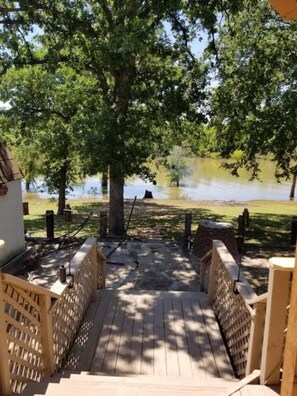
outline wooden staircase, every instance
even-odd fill
[[[214,378],[202,380],[195,378],[182,378],[150,376],[137,375],[133,376],[121,376],[93,375],[87,372],[81,373],[70,373],[62,375],[57,374],[51,378],[44,379],[42,382],[29,385],[24,392],[24,396],[42,395],[51,396],[81,396],[85,395],[92,396],[116,396],[143,396],[160,395],[164,396],[189,395],[217,396],[224,394],[236,384],[236,380],[227,380],[219,378]]]

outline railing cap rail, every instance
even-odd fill
[[[213,240],[213,246],[217,251],[220,258],[224,264],[226,269],[227,270],[231,280],[235,283],[235,287],[243,299],[244,301],[256,298],[257,295],[252,288],[249,283],[239,270],[238,264],[237,264],[225,245],[222,241],[218,240]]]
[[[97,241],[96,238],[88,238],[84,243],[76,254],[75,254],[70,263],[71,271],[71,276],[67,276],[66,278],[66,282],[65,283],[61,283],[59,279],[54,283],[50,290],[56,294],[60,297],[63,293],[73,281],[73,276],[75,277],[79,267],[89,253],[91,248],[96,245]]]
[[[293,257],[273,257],[269,259],[269,263],[271,268],[276,270],[289,271],[293,271],[295,266],[295,258]]]
[[[1,277],[2,281],[5,281],[21,289],[33,292],[34,293],[40,295],[46,295],[51,298],[55,298],[55,299],[59,298],[59,295],[53,291],[44,288],[44,287],[36,285],[20,278],[18,278],[12,275],[5,273],[1,273]]]

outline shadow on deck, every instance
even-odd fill
[[[204,294],[196,292],[125,291],[103,290],[98,293],[97,301],[91,303],[79,333],[64,368],[73,371],[88,371],[92,373],[104,373],[118,375],[128,375],[139,374],[180,377],[213,378],[219,378],[230,379],[234,378],[233,370],[212,309],[208,303]]]

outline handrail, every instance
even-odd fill
[[[237,376],[241,378],[249,374],[254,370],[260,368],[261,343],[264,330],[265,300],[265,296],[258,297],[242,274],[239,272],[239,268],[234,259],[225,246],[221,241],[214,240],[213,245],[211,262],[209,280],[208,295],[209,301],[213,304],[213,308],[221,327]],[[264,303],[264,310],[258,307]]]
[[[96,288],[103,288],[105,284],[105,258],[102,253],[97,251],[96,238],[89,238],[73,258],[70,265],[73,276],[67,278],[67,282],[63,284],[58,280],[50,290],[2,272],[0,279],[0,316],[5,319],[0,320],[0,395],[7,396],[13,394],[21,394],[28,381],[38,381],[45,375],[51,375],[61,367],[63,360],[66,356],[76,334],[90,301],[96,298]]]
[[[253,305],[257,303],[261,303],[266,304],[268,296],[268,292],[262,294],[258,296],[257,296],[254,298],[253,298],[246,300],[246,304],[251,305]]]
[[[200,291],[203,292],[207,292],[208,288],[209,274],[209,270],[211,263],[212,253],[212,249],[206,253],[200,260]]]
[[[46,289],[41,286],[36,285],[25,280],[9,274],[7,273],[1,273],[1,277],[2,281],[8,282],[13,286],[15,286],[21,289],[34,293],[38,295],[46,295],[51,298],[55,298],[55,299],[59,298],[59,294],[56,293],[50,290]]]

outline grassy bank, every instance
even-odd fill
[[[133,237],[148,238],[178,239],[183,231],[185,213],[191,212],[193,216],[192,233],[196,231],[198,223],[203,219],[231,222],[237,230],[237,218],[242,212],[244,208],[248,208],[251,218],[251,223],[246,235],[247,242],[280,245],[289,244],[292,217],[297,215],[297,203],[289,201],[263,201],[233,202],[205,201],[155,200],[137,201],[129,230],[129,236]],[[92,218],[78,236],[82,237],[93,236],[98,236],[99,230],[99,211],[108,209],[108,202],[91,199],[69,201],[73,212],[73,228],[82,223],[89,213],[93,212]],[[56,210],[57,204],[53,201],[34,198],[28,198],[30,215],[24,217],[26,230],[33,236],[45,236],[45,210]],[[55,228],[56,236],[63,235],[67,230],[62,216],[55,216]],[[125,203],[126,220],[131,209],[132,200]]]

